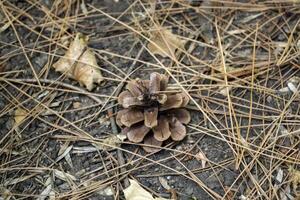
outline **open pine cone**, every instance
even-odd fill
[[[128,138],[131,142],[138,143],[144,142],[144,144],[156,146],[161,146],[165,140],[170,138],[175,141],[181,141],[186,135],[186,128],[183,124],[188,124],[191,118],[189,112],[183,108],[188,104],[189,100],[188,96],[184,93],[175,93],[177,92],[166,91],[168,82],[168,78],[165,76],[158,73],[152,73],[150,76],[150,80],[133,80],[128,83],[126,87],[127,90],[121,93],[118,98],[118,102],[124,109],[119,111],[117,114],[116,121],[118,126],[122,128],[122,132],[126,134]],[[143,146],[146,152],[150,152],[157,151],[157,148]]]

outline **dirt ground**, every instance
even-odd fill
[[[155,197],[185,200],[220,199],[272,199],[295,200],[300,198],[300,109],[299,105],[300,61],[300,1],[279,0],[275,1],[242,0],[238,1],[159,0],[146,1],[112,0],[2,0],[0,14],[0,199],[125,199],[123,190],[129,186],[128,179],[134,179]],[[116,100],[120,89],[124,89],[127,81],[136,78],[147,79],[154,70],[170,77],[170,87],[187,91],[191,98],[187,107],[193,119],[187,126],[187,136],[180,142],[167,141],[158,153],[147,153],[139,145],[126,140],[111,148],[101,145],[121,131],[114,123],[116,114],[121,108]],[[78,32],[89,36],[88,47],[94,52],[104,80],[91,91],[87,90],[75,80],[54,70],[53,65],[62,56]],[[150,51],[148,45],[154,25],[166,27],[186,44],[172,56],[163,57]],[[16,123],[17,110],[21,110],[22,122]]]

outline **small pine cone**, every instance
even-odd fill
[[[189,103],[189,97],[184,93],[166,92],[168,82],[168,78],[164,75],[153,73],[150,76],[150,80],[133,80],[128,83],[126,87],[126,90],[121,93],[118,98],[118,102],[124,109],[119,111],[117,114],[116,121],[118,126],[122,128],[122,132],[126,134],[128,138],[131,142],[138,143],[144,142],[145,145],[161,146],[165,140],[170,138],[175,141],[181,141],[186,135],[186,127],[182,124],[188,124],[191,118],[189,113],[184,107]],[[143,146],[144,150],[148,152],[153,152],[159,149],[147,146]]]

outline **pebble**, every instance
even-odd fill
[[[185,191],[187,193],[185,194],[192,195],[194,191],[193,192],[194,188],[192,187],[187,187]]]
[[[292,92],[297,93],[298,91],[295,85],[291,82],[290,82],[286,85],[288,85],[288,87]]]

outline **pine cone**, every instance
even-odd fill
[[[183,108],[188,104],[189,100],[188,96],[183,93],[178,93],[170,91],[166,92],[168,82],[168,78],[164,75],[153,73],[150,76],[150,80],[133,80],[128,83],[126,87],[127,90],[121,93],[118,98],[118,102],[124,109],[119,111],[117,114],[116,121],[119,127],[121,127],[123,133],[127,134],[128,139],[132,142],[137,143],[143,142],[148,145],[161,146],[165,140],[170,138],[175,141],[181,141],[186,135],[186,128],[183,124],[188,124],[191,118],[189,112]],[[159,150],[155,148],[143,146],[144,150],[148,152],[153,152]]]

